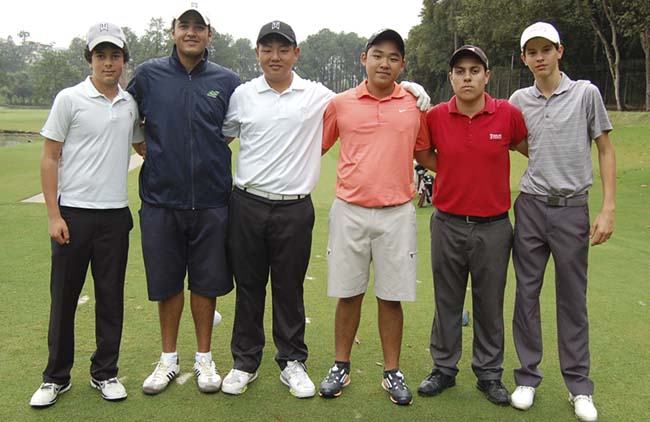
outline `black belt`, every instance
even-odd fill
[[[444,216],[456,219],[461,220],[468,224],[483,224],[497,221],[509,218],[508,217],[508,212],[503,213],[495,216],[483,217],[476,216],[458,215],[445,212],[438,210],[437,212]]]

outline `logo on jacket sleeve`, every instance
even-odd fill
[[[217,98],[219,95],[219,91],[213,90],[209,91],[206,95],[212,98]]]

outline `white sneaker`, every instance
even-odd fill
[[[513,393],[511,395],[511,405],[515,408],[522,410],[527,410],[533,405],[535,392],[535,388],[528,386],[517,386]]]
[[[67,384],[42,383],[32,396],[29,403],[33,407],[46,407],[52,405],[56,402],[59,395],[67,391],[71,388],[71,384],[68,380]]]
[[[143,393],[152,395],[160,393],[166,388],[170,381],[176,377],[179,374],[180,370],[178,362],[169,365],[162,360],[160,360],[151,375],[146,378],[143,384]]]
[[[247,385],[256,380],[258,376],[258,372],[250,373],[233,368],[223,380],[222,388],[222,392],[229,394],[236,395],[244,393],[247,389]]]
[[[101,381],[94,379],[96,378],[91,377],[90,383],[91,387],[95,388],[100,391],[102,398],[109,401],[113,401],[125,399],[127,397],[127,393],[125,388],[121,382],[116,378],[111,378],[107,380]]]
[[[315,387],[307,373],[303,363],[296,361],[290,361],[281,373],[280,378],[281,382],[288,386],[292,395],[298,398],[304,398],[313,397],[315,394]]]
[[[578,395],[574,396],[571,394],[569,394],[569,401],[574,407],[575,414],[578,419],[583,422],[596,422],[598,419],[598,413],[596,409],[591,395]]]
[[[210,359],[209,361],[206,357],[201,357],[199,361],[194,363],[194,371],[197,377],[197,384],[200,391],[204,393],[214,393],[218,391],[222,384],[222,380],[216,368],[214,361]]]

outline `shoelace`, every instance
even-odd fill
[[[168,375],[170,372],[170,367],[163,362],[161,360],[156,367],[153,374],[153,378],[156,382],[161,381],[168,381]]]
[[[215,366],[213,361],[208,362],[204,360],[202,360],[198,362],[198,367],[200,374],[205,376],[210,377],[216,376],[216,371]]]
[[[306,383],[306,377],[307,375],[302,364],[296,361],[292,362],[288,362],[286,368],[287,374],[290,379],[295,379],[298,385]]]
[[[390,388],[396,390],[408,390],[408,387],[404,378],[400,373],[396,373],[392,374],[390,372],[387,376],[388,380],[389,380]]]
[[[436,371],[432,371],[428,376],[427,374],[426,380],[431,381],[440,373],[438,370],[434,370]]]
[[[232,374],[232,379],[233,377],[234,382],[238,384],[243,382],[246,376],[247,377],[249,376],[243,371],[238,370],[234,370]]]
[[[110,389],[113,387],[116,387],[119,383],[117,378],[114,377],[107,380],[97,382],[99,383],[100,388],[105,389],[107,388]]]
[[[579,400],[585,400],[591,403],[593,402],[593,398],[591,396],[585,395],[578,395],[573,397],[573,401],[574,403],[578,401]]]
[[[338,368],[335,364],[330,370],[327,375],[325,379],[325,382],[331,383],[335,382],[340,383],[343,378],[345,377],[346,373],[346,372],[345,368]]]

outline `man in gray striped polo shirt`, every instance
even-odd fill
[[[534,86],[516,91],[509,100],[522,111],[528,129],[529,163],[520,184],[521,193],[515,203],[515,231],[513,258],[517,281],[517,287],[513,327],[515,344],[521,365],[515,372],[516,389],[510,398],[514,408],[525,410],[532,406],[536,387],[541,383],[542,374],[538,367],[542,357],[542,344],[539,297],[549,256],[553,255],[555,270],[558,342],[561,369],[576,416],[583,421],[597,421],[598,415],[592,400],[594,385],[589,376],[590,361],[586,299],[588,244],[597,245],[607,241],[613,232],[615,200],[615,153],[608,134],[612,127],[598,89],[588,81],[573,81],[559,69],[559,62],[564,52],[557,30],[549,23],[538,22],[525,29],[521,37],[522,60],[535,76]],[[603,191],[601,210],[590,227],[587,193],[593,182],[591,155],[592,139],[597,147]]]

